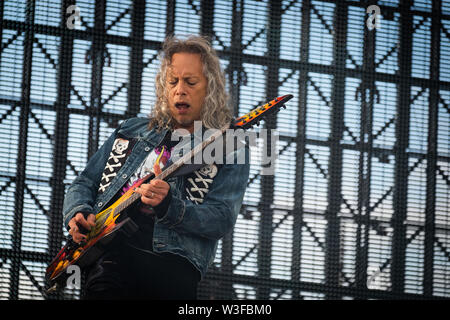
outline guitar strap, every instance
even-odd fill
[[[106,164],[102,174],[102,178],[99,186],[98,193],[102,194],[111,183],[111,182],[116,176],[119,171],[125,162],[127,157],[130,153],[136,141],[135,139],[128,140],[123,137],[119,136],[114,142],[113,146]]]

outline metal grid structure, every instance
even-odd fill
[[[0,164],[0,199],[3,211],[0,226],[0,299],[69,299],[79,297],[79,291],[66,289],[63,294],[49,296],[42,291],[45,266],[65,242],[61,211],[65,190],[90,157],[122,119],[135,116],[147,116],[154,102],[153,81],[158,65],[157,54],[165,35],[204,34],[210,36],[226,71],[235,114],[242,115],[262,102],[286,93],[295,94],[286,110],[264,122],[264,127],[279,131],[278,159],[275,175],[261,175],[258,160],[263,147],[252,150],[253,162],[244,204],[233,232],[220,241],[216,261],[199,287],[199,299],[399,299],[445,298],[450,296],[450,77],[450,1],[400,0],[383,1],[245,0],[122,1],[116,0],[7,0],[0,2],[0,134],[3,144],[3,160]],[[373,16],[365,11],[372,3],[380,7],[381,19],[378,29],[370,30],[365,22]],[[73,5],[79,9],[79,20],[69,8]]]

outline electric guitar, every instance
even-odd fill
[[[254,109],[248,113],[233,120],[230,125],[214,132],[212,135],[205,139],[182,157],[162,171],[162,173],[156,176],[152,173],[140,179],[124,194],[110,206],[104,210],[96,214],[95,219],[95,225],[88,233],[85,241],[80,244],[76,243],[70,238],[64,246],[50,263],[47,268],[45,277],[48,293],[57,289],[63,287],[64,282],[69,276],[67,268],[72,265],[77,265],[81,268],[87,267],[97,261],[106,250],[113,240],[119,234],[123,234],[129,236],[136,232],[138,227],[131,218],[126,216],[125,210],[135,203],[141,198],[140,194],[133,191],[140,185],[153,179],[167,179],[206,147],[226,132],[227,129],[247,129],[252,127],[268,115],[279,111],[284,104],[294,96],[291,95],[284,95]]]

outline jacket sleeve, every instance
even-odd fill
[[[224,164],[220,169],[215,177],[210,189],[206,195],[202,204],[195,204],[188,200],[182,198],[182,192],[173,188],[170,189],[171,195],[171,200],[166,213],[163,217],[159,217],[156,221],[169,227],[180,233],[191,234],[211,239],[218,240],[231,231],[235,223],[242,204],[243,199],[247,185],[249,174],[248,148],[243,148],[235,152],[235,161],[238,157],[237,153],[241,152],[245,152],[245,164]]]
[[[69,222],[77,212],[90,213],[95,213],[93,207],[97,194],[103,171],[116,138],[119,130],[121,126],[119,126],[91,158],[88,162],[85,168],[73,182],[67,191],[64,201],[63,208],[64,226],[67,228]]]

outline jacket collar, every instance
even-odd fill
[[[119,134],[129,139],[135,139],[139,141],[145,141],[147,144],[155,146],[159,144],[166,135],[169,130],[165,129],[158,131],[154,129],[150,130],[148,128],[149,119],[143,118],[133,118],[128,120],[124,126],[119,130]]]
[[[139,133],[138,138],[146,141],[152,145],[155,146],[161,143],[161,142],[166,135],[169,130],[167,129],[162,129],[161,131],[157,131],[153,129],[154,130],[147,130],[143,132]]]

